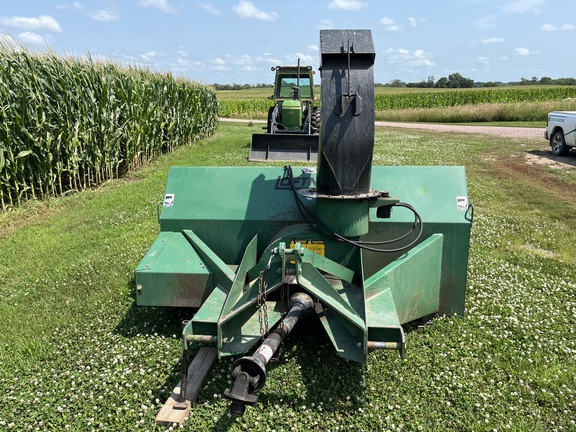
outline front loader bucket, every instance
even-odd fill
[[[319,135],[293,134],[288,134],[253,134],[251,144],[249,161],[264,161],[268,160],[285,161],[307,161],[314,162],[317,160],[319,139]]]

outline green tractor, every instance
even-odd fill
[[[312,66],[300,66],[300,60],[297,66],[276,66],[271,69],[276,72],[274,94],[268,98],[274,100],[274,105],[269,108],[266,128],[266,133],[252,135],[250,159],[252,161],[266,160],[305,161],[316,160],[318,151],[318,145],[320,126],[320,107],[314,105],[315,100],[313,74]]]

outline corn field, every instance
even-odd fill
[[[382,112],[390,110],[443,108],[486,105],[490,104],[499,105],[550,102],[555,101],[567,101],[576,99],[576,86],[517,86],[513,87],[461,89],[395,89],[376,87],[374,110]],[[242,90],[217,92],[220,105],[220,113],[221,117],[265,118],[269,108],[274,103],[266,98],[270,94],[270,89],[258,89],[258,91],[248,91]],[[261,93],[261,97],[257,97],[257,92]],[[317,90],[318,97],[321,91]]]
[[[519,86],[515,87],[480,89],[454,89],[448,90],[376,93],[375,98],[375,110],[405,109],[418,108],[439,108],[469,105],[538,102],[576,98],[576,86],[552,86],[548,87],[538,86]]]
[[[79,190],[96,185],[134,169],[166,152],[212,133],[218,125],[218,105],[214,91],[190,81],[175,79],[170,75],[132,67],[123,67],[90,59],[62,58],[52,53],[35,53],[3,43],[0,48],[0,203],[3,209],[20,204],[24,200],[59,195],[72,190]]]
[[[268,114],[269,107],[273,106],[273,101],[267,99],[264,97],[260,99],[219,99],[220,111],[221,116],[225,118],[233,118],[245,116],[253,117],[257,117]]]

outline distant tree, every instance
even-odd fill
[[[470,88],[474,87],[474,80],[467,78],[463,77],[460,73],[451,73],[447,78],[443,77],[438,80],[434,86],[434,87],[439,88]]]
[[[442,77],[436,82],[435,87],[438,88],[448,88],[449,86],[448,78],[444,77]]]
[[[474,83],[475,82],[471,79],[463,77],[460,73],[453,73],[448,76],[448,86],[451,88],[469,88],[473,87]]]
[[[497,81],[491,81],[484,83],[480,86],[485,87],[495,87],[505,85],[501,82]],[[480,83],[475,83],[478,84]]]
[[[552,78],[548,77],[542,77],[541,79],[540,77],[539,84],[542,85],[549,85],[553,84],[553,82]]]
[[[429,77],[425,80],[415,83],[408,83],[407,82],[406,87],[415,88],[431,88],[435,87],[434,76],[427,76]]]
[[[388,84],[389,87],[406,87],[406,83],[398,79],[391,80]]]

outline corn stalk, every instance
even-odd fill
[[[60,57],[51,52],[38,53],[0,41],[0,204],[4,210],[25,200],[57,195],[98,185],[107,180],[136,169],[163,153],[213,133],[217,126],[218,106],[214,92],[193,82],[139,68],[120,66],[87,58]]]

